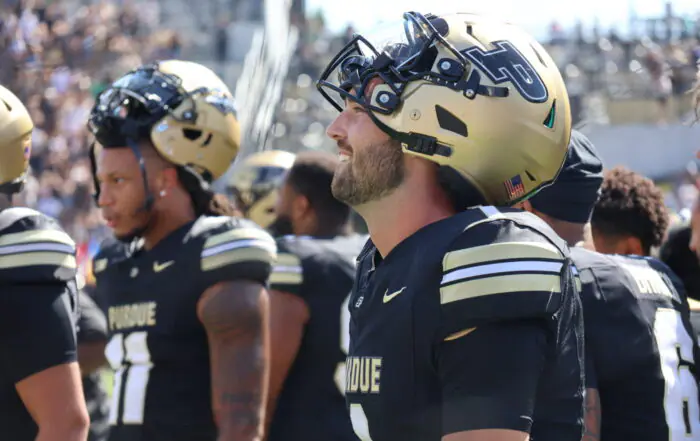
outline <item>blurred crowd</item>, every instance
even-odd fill
[[[0,83],[9,87],[27,104],[36,125],[32,156],[32,176],[21,201],[59,219],[79,244],[82,255],[90,255],[105,234],[91,200],[90,168],[87,153],[90,141],[85,125],[94,97],[119,75],[141,63],[180,56],[183,43],[175,32],[160,27],[161,0],[138,0],[138,6],[130,0],[95,1],[61,0],[0,0]],[[695,76],[700,55],[700,25],[695,23],[672,33],[657,33],[652,26],[644,37],[625,40],[612,31],[605,35],[596,29],[576,28],[567,33],[553,24],[550,39],[545,44],[564,74],[571,95],[575,121],[585,121],[595,110],[595,102],[646,97],[659,106],[659,120],[672,119],[668,105],[669,99],[684,95]],[[333,111],[315,90],[314,82],[328,61],[351,37],[354,31],[350,26],[340,35],[328,31],[321,14],[306,17],[294,16],[291,21],[301,29],[299,44],[289,72],[267,147],[291,150],[333,148],[324,133]],[[675,182],[668,199],[681,211],[689,197],[678,193],[679,184]],[[689,184],[691,179],[684,175],[681,182]]]
[[[90,140],[85,126],[95,96],[116,78],[130,69],[150,60],[177,57],[181,46],[177,36],[171,32],[158,29],[159,5],[157,1],[140,1],[137,9],[130,3],[105,2],[83,5],[62,1],[36,0],[4,0],[0,5],[0,82],[16,93],[28,107],[35,124],[31,162],[32,175],[19,201],[58,219],[78,244],[81,260],[98,245],[105,233],[91,199],[92,186],[88,152]]]

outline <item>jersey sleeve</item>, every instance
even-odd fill
[[[73,312],[71,286],[59,284],[25,284],[4,287],[0,296],[0,346],[4,355],[0,359],[1,370],[8,373],[12,382],[16,383],[29,376],[54,366],[77,361],[75,322]]]
[[[75,243],[60,227],[55,221],[36,211],[24,208],[11,208],[1,211],[0,216],[0,282],[8,284],[25,283],[63,283],[75,280],[77,268]]]
[[[537,387],[547,355],[548,329],[538,320],[526,319],[497,323],[490,323],[473,329],[458,338],[442,342],[436,349],[437,368],[442,386],[442,410],[443,436],[463,431],[486,429],[507,429],[530,433],[532,425]]]
[[[276,290],[286,292],[300,297],[303,291],[302,286],[304,282],[304,266],[301,257],[292,248],[284,238],[277,239],[277,257],[272,269],[270,280],[270,288]]]
[[[242,280],[248,280],[267,285],[273,265],[277,254],[275,241],[268,233],[256,226],[240,225],[230,222],[222,227],[216,229],[208,234],[201,250],[200,261],[200,269],[210,285],[223,281]]]
[[[447,339],[464,330],[489,323],[518,319],[551,317],[562,305],[562,293],[573,285],[573,272],[569,270],[570,260],[554,245],[541,234],[531,228],[506,219],[498,219],[481,223],[466,230],[454,240],[442,261],[442,277],[440,285],[441,327],[440,340]]]

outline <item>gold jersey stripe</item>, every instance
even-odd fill
[[[440,292],[441,300],[441,304],[445,304],[458,301],[482,296],[520,292],[542,291],[556,293],[560,292],[560,276],[549,274],[541,274],[524,273],[520,274],[512,274],[474,279],[446,286],[441,287]]]
[[[301,266],[301,259],[297,256],[293,254],[289,253],[278,253],[277,258],[275,264],[280,266],[299,267]]]
[[[64,232],[56,230],[30,230],[26,231],[20,232],[0,236],[0,246],[19,245],[28,243],[43,242],[55,242],[75,247],[74,241]]]
[[[203,249],[204,250],[229,242],[242,239],[253,239],[272,240],[268,233],[258,228],[239,228],[226,231],[222,233],[209,237],[205,242]]]
[[[577,275],[574,276],[575,280],[575,284],[578,292],[580,293],[582,289],[582,283],[580,277]]]
[[[71,269],[76,269],[77,267],[75,256],[71,254],[58,252],[50,252],[33,252],[19,253],[0,256],[0,269],[6,269],[37,266],[59,266]]]
[[[303,276],[301,272],[287,272],[277,271],[273,270],[270,277],[270,284],[275,285],[275,284],[292,285],[301,285],[303,281]]]
[[[204,271],[210,271],[225,266],[248,261],[253,262],[258,262],[272,264],[275,259],[275,255],[274,248],[267,249],[262,247],[241,247],[239,248],[234,248],[206,257],[201,260],[201,269]]]
[[[561,259],[562,257],[558,249],[552,245],[544,243],[530,242],[507,242],[486,245],[463,249],[446,253],[443,260],[443,272],[445,273],[456,268],[477,264],[482,264],[500,260],[513,259]]]

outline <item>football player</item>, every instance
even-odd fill
[[[170,60],[136,69],[116,81],[99,96],[88,124],[98,143],[93,151],[96,199],[104,217],[118,241],[103,245],[93,262],[98,297],[107,300],[110,337],[105,356],[116,371],[110,418],[110,441],[155,440],[257,440],[262,433],[267,377],[267,293],[265,287],[277,251],[272,237],[251,222],[230,216],[234,209],[223,195],[215,195],[208,185],[224,173],[239,150],[239,130],[231,94],[222,81],[209,69],[196,63]]]
[[[77,297],[75,247],[73,240],[52,220],[38,212],[24,207],[11,207],[12,196],[22,190],[28,172],[33,124],[26,108],[12,92],[0,85],[0,224],[0,348],[0,438],[16,441],[84,441],[87,437],[89,420],[83,396],[80,371],[77,361],[76,325],[77,319]]]
[[[358,35],[331,61],[318,83],[319,91],[341,112],[326,131],[338,145],[341,161],[331,185],[334,196],[352,206],[366,220],[371,238],[360,254],[353,291],[350,298],[350,341],[345,390],[353,427],[361,441],[473,441],[500,440],[579,441],[583,432],[583,353],[582,316],[566,244],[540,218],[516,209],[499,209],[487,204],[506,205],[526,197],[553,180],[565,159],[571,128],[569,102],[562,79],[552,59],[534,39],[515,27],[476,15],[459,13],[439,16],[408,12],[396,27],[384,26],[380,37]]]
[[[276,217],[275,212],[275,206],[278,196],[278,190],[288,170],[292,167],[296,156],[292,153],[280,150],[270,150],[251,154],[238,164],[235,164],[228,182],[227,190],[233,199],[236,206],[246,218],[251,220],[263,228],[269,228]],[[273,231],[273,235],[279,235]]]
[[[350,226],[350,208],[334,198],[331,192],[331,183],[338,160],[336,155],[319,152],[305,152],[298,155],[281,188],[276,210],[275,231],[289,235],[277,238],[278,258],[270,278],[271,344],[270,394],[269,413],[271,423],[268,440],[321,440],[358,441],[351,426],[344,399],[345,360],[347,351],[349,318],[347,304],[355,275],[355,261],[367,238],[352,233]]]
[[[682,282],[662,262],[650,257],[602,254],[582,248],[571,248],[571,254],[582,283],[581,295],[584,309],[587,371],[586,424],[585,441],[602,440],[630,440],[669,441],[700,438],[697,364],[698,354],[697,342],[690,326],[688,305]],[[602,163],[594,148],[585,136],[574,132],[565,164],[555,183],[519,205],[545,220],[572,245],[582,240],[584,227],[590,218],[603,180]],[[648,225],[654,222],[637,213],[617,216],[623,225]],[[619,207],[635,206],[617,192]],[[611,212],[609,219],[615,219]]]

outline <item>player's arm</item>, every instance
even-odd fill
[[[244,281],[230,281],[216,284],[205,291],[198,304],[198,315],[208,334],[211,365],[213,410],[219,431],[218,441],[261,440],[264,414],[269,351],[267,331],[268,321],[268,299],[264,286],[256,282]]]
[[[455,240],[443,260],[443,274],[440,288],[441,326],[435,346],[436,367],[442,384],[443,441],[515,441],[528,440],[533,420],[538,387],[550,348],[551,331],[547,319],[559,309],[562,283],[561,274],[564,262],[559,250],[532,231],[507,220],[495,220],[475,226]],[[583,403],[572,397],[572,412],[581,412]]]
[[[203,247],[201,264],[202,276],[212,283],[199,299],[197,307],[197,314],[206,331],[209,343],[213,413],[219,430],[218,441],[259,441],[263,435],[269,364],[269,334],[268,330],[269,302],[266,286],[276,254],[276,247],[273,239],[265,232],[256,228],[234,228],[209,237]]]
[[[587,386],[584,404],[584,435],[581,441],[600,441],[601,416],[601,407],[599,394],[597,389],[588,387]]]
[[[11,355],[5,362],[5,369],[14,377],[16,390],[23,403],[35,421],[39,429],[37,441],[84,441],[87,436],[89,420],[84,400],[80,371],[76,355],[75,323],[72,314],[71,296],[65,284],[54,284],[14,286],[3,290],[1,297],[3,316],[3,323],[0,327],[0,332]]]
[[[462,336],[443,342],[437,349],[437,363],[443,391],[443,413],[444,441],[516,441],[528,440],[533,418],[537,386],[546,357],[548,332],[543,323],[533,320],[521,320],[481,326]]]
[[[99,369],[107,364],[104,351],[107,340],[107,322],[104,314],[86,292],[79,292],[80,317],[78,324],[78,360],[82,375],[87,375]]]
[[[270,426],[278,398],[290,369],[295,359],[301,344],[305,326],[310,317],[310,311],[305,301],[300,297],[303,281],[303,266],[300,258],[286,249],[283,243],[278,243],[278,254],[270,278],[270,373],[267,410],[266,415],[266,429]]]

